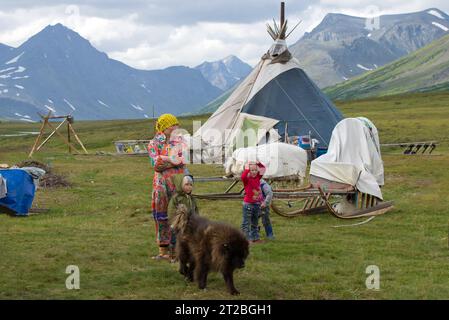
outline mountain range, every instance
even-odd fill
[[[449,56],[444,48],[444,41],[438,40],[449,34],[449,16],[439,9],[431,8],[420,12],[395,15],[379,16],[378,26],[369,28],[366,18],[355,17],[333,13],[327,14],[321,23],[309,33],[305,33],[299,41],[289,47],[289,51],[298,59],[300,65],[319,87],[325,87],[324,92],[336,99],[351,99],[368,96],[417,91],[440,91],[449,89],[448,65],[444,61]],[[235,87],[225,92],[195,112],[198,114],[214,112],[230,95]],[[392,72],[385,72],[398,66],[403,66]],[[381,67],[388,64],[388,68]]]
[[[99,51],[77,33],[61,24],[48,26],[16,48],[0,45],[0,118],[30,121],[39,119],[38,113],[46,114],[50,111],[58,115],[71,114],[78,119],[119,119],[152,117],[154,107],[156,116],[165,112],[180,114],[199,107],[221,94],[222,90],[213,85],[205,79],[199,70],[182,66],[175,66],[160,70],[138,70],[110,58],[104,53]]]
[[[418,49],[447,34],[449,30],[449,15],[434,7],[420,12],[391,15],[381,15],[377,20],[332,13],[327,14],[320,24],[309,33],[305,33],[303,37],[289,48],[291,52],[299,61],[301,66],[312,79],[322,88],[342,82],[366,72],[373,70],[400,58]]]
[[[225,91],[231,88],[238,82],[243,79],[252,71],[252,67],[235,56],[231,55],[221,60],[212,62],[205,62],[194,68],[199,70],[206,79],[213,85],[224,91]]]
[[[80,120],[146,118],[166,112],[182,114],[213,112],[251,71],[251,67],[235,56],[229,56],[221,60],[202,63],[194,68],[175,66],[160,70],[139,70],[112,59],[92,46],[90,42],[72,30],[60,24],[48,26],[16,48],[0,44],[0,119],[31,121],[39,120],[38,113],[71,114]],[[325,90],[333,98],[342,99],[409,91],[445,90],[449,88],[447,71],[445,44],[437,41],[449,33],[449,16],[435,7],[420,12],[380,16],[373,25],[365,18],[332,13],[328,14],[319,25],[289,48],[307,73],[321,88],[336,85]]]
[[[369,72],[350,80],[325,89],[325,93],[332,99],[347,100],[347,99],[360,98],[398,94],[409,92],[418,92],[446,90],[449,89],[449,35],[448,35],[400,59],[378,69]]]

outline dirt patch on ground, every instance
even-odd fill
[[[38,161],[32,160],[26,160],[17,164],[18,167],[36,167],[44,170],[46,173],[39,181],[39,187],[44,188],[71,187],[71,184],[64,175],[58,174],[54,172],[52,168],[45,164]]]

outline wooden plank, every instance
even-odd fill
[[[39,134],[35,141],[35,142],[32,148],[28,157],[31,158],[35,150],[35,149],[39,142],[43,134],[43,131],[45,127],[47,120],[46,118],[42,119],[44,120],[41,126]]]
[[[88,152],[84,146],[82,142],[76,133],[73,127],[70,123],[68,123],[71,130],[75,137],[75,138],[82,148],[85,153],[88,154]]]
[[[70,124],[71,123],[67,122],[68,123],[67,128],[67,138],[69,143],[70,143],[71,138],[70,133]],[[68,146],[69,150],[70,155],[71,153],[71,149],[70,145]]]
[[[229,193],[233,188],[234,186],[238,184],[239,180],[235,180],[226,190],[225,193]]]
[[[57,128],[40,144],[42,145],[39,145],[36,149],[36,151],[40,150],[50,139],[56,132],[56,130],[57,130],[63,125],[65,121],[64,121],[60,124],[59,124]],[[48,126],[48,121],[47,124]]]

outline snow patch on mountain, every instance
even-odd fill
[[[25,67],[21,66],[19,66],[16,71],[12,72],[15,73],[20,73],[25,71],[27,69]]]
[[[364,70],[369,71],[373,70],[371,69],[366,67],[360,64],[357,64],[357,67]]]
[[[146,87],[145,84],[141,84],[140,86],[145,89],[148,93],[151,93],[151,90]]]
[[[21,54],[10,60],[4,63],[6,64],[6,65],[14,63],[16,63],[25,52],[22,52]]]
[[[104,101],[98,100],[97,100],[100,104],[108,108],[110,108],[110,106],[103,102]]]
[[[142,108],[139,106],[137,106],[133,104],[130,105],[135,109],[140,111],[144,111],[143,108]]]
[[[36,121],[34,121],[30,119],[25,118],[21,118],[18,120],[23,121],[34,123]]]
[[[71,109],[75,111],[76,109],[69,101],[64,98],[63,100]]]
[[[443,25],[436,22],[432,22],[433,25],[445,31],[446,33],[449,29],[449,28]]]
[[[446,19],[441,15],[441,13],[435,10],[429,10],[427,13],[434,16],[438,17],[440,19],[444,19],[442,20]]]
[[[1,73],[15,69],[15,67],[11,67],[4,69],[0,70],[0,74]]]
[[[13,114],[19,118],[18,120],[31,122],[35,122],[36,121],[32,121],[30,116],[28,115],[23,115],[19,113],[18,114],[17,112]],[[25,132],[20,132],[20,135],[33,134],[35,133]],[[17,136],[19,136],[18,134]]]
[[[44,107],[45,107],[49,110],[55,113],[56,113],[56,110],[53,108],[47,105],[44,105]]]
[[[16,88],[24,90],[23,89],[25,88],[23,86],[19,85],[14,85]]]

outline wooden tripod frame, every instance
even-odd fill
[[[71,115],[63,116],[52,116],[50,111],[47,116],[40,115],[43,121],[38,137],[37,137],[28,158],[31,158],[34,152],[39,151],[51,138],[55,133],[59,136],[69,148],[69,153],[72,153],[72,150],[79,154],[79,151],[71,141],[71,134],[72,132],[76,140],[79,144],[83,150],[86,155],[88,152],[79,138],[74,129],[72,125],[73,121],[73,117]],[[38,145],[40,141],[44,135],[46,126],[53,130],[47,138],[39,145]],[[66,137],[57,131],[64,123],[67,123],[67,137]],[[50,119],[64,119],[56,128],[50,123]]]

